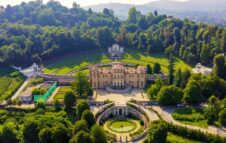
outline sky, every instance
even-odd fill
[[[136,4],[138,5],[147,3],[153,1],[158,1],[156,0],[57,0],[63,5],[69,7],[71,7],[73,2],[75,1],[77,3],[82,7],[86,6],[99,4],[102,3],[121,3],[132,4]],[[28,2],[33,0],[0,0],[0,5],[5,6],[8,4],[13,5],[17,5],[21,3],[22,2]],[[187,0],[173,0],[176,1],[189,1]],[[50,0],[43,0],[44,2],[45,3],[49,1]]]

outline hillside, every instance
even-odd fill
[[[188,18],[198,22],[202,22],[212,24],[217,24],[221,26],[226,26],[226,4],[225,0],[208,0],[208,2],[205,1],[207,0],[192,0],[185,2],[181,2],[165,0],[161,0],[159,1],[151,2],[147,4],[143,5],[138,5],[122,4],[118,3],[102,4],[85,7],[85,9],[91,8],[93,10],[99,12],[103,10],[105,8],[111,9],[116,13],[114,14],[122,19],[124,19],[128,16],[128,12],[130,8],[135,7],[144,14],[149,13],[147,12],[152,12],[157,9],[160,14],[165,14],[180,18]]]

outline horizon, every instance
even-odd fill
[[[86,7],[94,5],[102,4],[113,3],[128,4],[139,5],[148,4],[146,3],[157,1],[162,1],[160,0],[141,0],[137,1],[125,0],[104,0],[106,1],[98,0],[66,0],[68,1],[62,0],[55,0],[58,1],[63,5],[69,8],[71,8],[73,3],[74,2],[78,3],[81,7]],[[21,4],[21,2],[24,2],[28,3],[26,2],[35,1],[33,0],[15,0],[11,1],[7,0],[1,0],[0,3],[0,5],[6,7],[8,5],[9,5],[13,6]],[[182,2],[189,1],[191,0],[168,0],[171,1],[177,1]],[[44,3],[46,3],[50,0],[43,0]]]

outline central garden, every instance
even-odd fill
[[[110,119],[110,120],[106,122],[107,126],[108,129],[114,132],[119,133],[128,133],[132,132],[138,128],[137,121],[130,119],[126,118],[124,119],[116,118],[114,119]]]

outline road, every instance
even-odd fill
[[[26,86],[30,80],[30,78],[27,78],[19,88],[11,98],[13,100],[17,98]]]
[[[214,126],[208,126],[208,128],[204,129],[206,128],[196,127],[198,126],[187,125],[179,122],[173,119],[173,116],[172,118],[171,113],[175,111],[176,108],[175,107],[171,107],[163,108],[159,106],[148,106],[150,107],[154,110],[158,112],[161,117],[166,121],[175,125],[183,126],[186,127],[190,129],[199,130],[203,132],[207,132],[208,133],[222,136],[226,137],[226,130],[219,128],[218,128]]]

